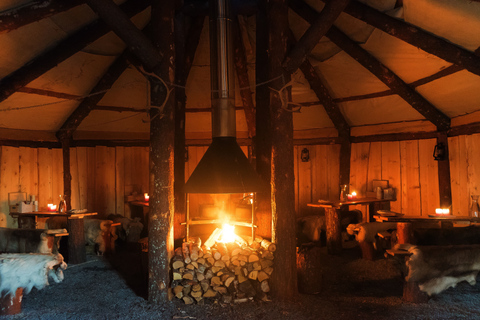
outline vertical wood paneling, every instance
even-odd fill
[[[340,156],[340,145],[329,145],[325,147],[325,152],[327,161],[325,165],[324,171],[326,172],[325,176],[328,182],[327,189],[328,192],[327,197],[329,199],[339,199],[340,193],[339,184],[340,186],[340,178],[339,176],[340,164],[339,160]]]
[[[360,143],[356,144],[351,144],[351,158],[350,179],[349,192],[356,192],[358,197],[362,197],[366,196],[367,189],[368,171],[368,161],[369,157],[370,143]],[[350,209],[356,209],[362,211],[363,221],[368,221],[367,212],[367,206],[359,205],[357,206],[351,206]]]
[[[366,195],[367,188],[368,172],[368,163],[369,157],[370,143],[360,143],[356,144],[352,144],[351,155],[350,183],[350,193],[356,191],[358,196],[362,197]]]
[[[328,179],[327,160],[329,156],[327,153],[327,146],[323,145],[317,146],[309,146],[311,162],[312,162],[311,170],[312,174],[312,195],[311,202],[315,202],[321,199],[329,199],[328,186]]]
[[[96,211],[97,206],[96,201],[96,182],[97,178],[96,173],[96,148],[90,147],[86,148],[87,172],[87,206],[88,210],[92,211]]]
[[[433,152],[436,141],[435,139],[429,139],[427,140],[419,140],[419,156],[420,178],[421,202],[421,212],[422,216],[427,216],[434,213],[440,202],[439,195],[438,168],[438,164],[433,157]],[[452,192],[453,190],[453,184],[452,186]]]
[[[370,149],[368,163],[368,172],[367,191],[373,191],[373,180],[382,180],[382,142],[371,142],[370,145]]]
[[[395,188],[396,198],[397,196],[397,201],[391,202],[391,211],[402,212],[402,204],[400,198],[402,194],[401,176],[400,167],[400,151],[399,142],[382,142],[382,179],[389,180],[389,186]]]
[[[465,136],[451,138],[452,145],[449,145],[449,150],[451,173],[453,212],[459,214],[463,212],[465,216],[468,211],[470,200],[469,200],[468,179],[468,175],[469,159],[467,159],[466,138]],[[454,173],[452,178],[452,169]]]
[[[39,208],[46,208],[48,203],[57,204],[58,194],[54,196],[53,191],[53,184],[52,180],[53,172],[53,161],[51,149],[41,148],[38,151],[38,156],[39,170],[38,168],[39,176]]]
[[[63,185],[64,187],[63,174],[63,154],[62,149],[51,149],[52,157],[52,193],[54,204],[59,203],[61,195],[63,197],[64,190]]]
[[[421,215],[419,172],[418,142],[419,141],[401,141],[400,144],[401,179],[402,191],[402,197],[396,201],[402,201],[402,212],[409,215],[414,215],[416,216]]]
[[[115,149],[98,145],[95,149],[96,160],[95,177],[95,193],[96,197],[95,204],[99,217],[105,217],[115,211],[115,166],[113,165],[115,162]]]
[[[298,156],[298,146],[294,146],[294,172],[295,184],[294,188],[295,206],[295,211],[298,217],[299,211],[299,197],[298,199],[299,191],[299,185],[298,178],[299,174],[298,169],[298,160],[297,162]]]
[[[115,181],[115,207],[116,205],[115,213],[123,216],[125,212],[124,213],[125,207],[125,162],[124,147],[115,147],[115,176],[116,174]]]
[[[0,226],[5,227],[16,227],[16,224],[13,219],[9,214],[8,193],[15,192],[20,192],[19,177],[19,152],[18,148],[3,146],[1,154],[1,164],[0,183],[1,187],[0,194],[1,199],[0,206]]]
[[[299,208],[298,216],[306,216],[309,212],[307,205],[308,202],[309,204],[312,200],[312,190],[311,192],[312,184],[312,161],[304,162],[301,161],[301,154],[303,149],[306,148],[308,149],[307,146],[299,146],[297,154],[297,161],[299,170],[298,179],[299,186],[298,188]]]
[[[38,195],[38,168],[37,149],[31,148],[19,147],[19,181],[20,187],[22,192],[26,192],[28,197],[31,195],[35,195],[37,201]]]
[[[71,205],[72,209],[81,209],[80,202],[79,179],[78,163],[77,158],[77,148],[70,148],[70,171],[72,179],[71,184]]]
[[[78,174],[78,182],[75,184],[78,184],[79,209],[87,209],[89,204],[88,197],[88,163],[87,148],[83,147],[77,147],[76,151]]]
[[[467,198],[466,202],[471,206],[471,202],[470,195],[480,195],[480,167],[479,163],[480,155],[480,137],[479,133],[474,135],[466,136],[466,140],[465,142],[466,146],[468,163],[467,186],[468,193],[465,195]]]

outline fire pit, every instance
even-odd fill
[[[207,300],[228,303],[245,302],[251,300],[268,300],[269,284],[269,278],[273,271],[275,245],[269,241],[260,237],[240,236],[234,232],[235,226],[226,223],[222,228],[216,228],[202,245],[200,237],[192,237],[175,250],[175,254],[171,261],[173,272],[172,290],[176,298],[181,299],[187,304],[197,303],[202,304]]]

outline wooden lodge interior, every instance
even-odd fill
[[[231,0],[235,91],[234,105],[236,141],[268,189],[256,195],[255,234],[276,243],[275,259],[286,262],[275,266],[272,278],[272,297],[288,300],[297,294],[296,261],[296,223],[304,217],[323,215],[325,210],[311,205],[321,200],[338,201],[343,183],[360,198],[376,197],[374,182],[385,179],[395,193],[388,210],[409,217],[430,218],[438,208],[449,208],[449,216],[471,217],[472,195],[480,195],[480,2],[476,0],[345,0],[331,1],[309,0]],[[41,211],[65,194],[69,209],[86,209],[101,220],[112,214],[133,218],[132,203],[147,193],[151,196],[144,222],[149,227],[143,235],[149,239],[149,302],[162,303],[168,300],[168,287],[171,268],[167,262],[174,254],[174,243],[181,243],[185,236],[186,202],[185,185],[212,142],[212,103],[210,83],[209,1],[101,0],[42,1],[8,0],[0,3],[0,227],[18,228],[18,219],[10,214],[9,195],[16,192],[35,196]],[[373,219],[366,205],[352,205],[348,210],[361,210],[363,223]]]

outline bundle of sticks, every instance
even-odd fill
[[[176,298],[181,299],[187,304],[197,303],[201,304],[205,302],[205,298],[224,303],[237,303],[255,299],[264,301],[268,300],[267,294],[270,290],[269,279],[273,271],[273,262],[276,245],[267,240],[260,237],[246,237],[235,236],[235,241],[224,243],[217,240],[222,229],[216,229],[202,246],[200,238],[191,238],[180,247],[175,249],[175,254],[171,260],[173,271],[172,291]]]

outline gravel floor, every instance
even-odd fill
[[[480,319],[480,285],[471,286],[465,282],[432,298],[426,304],[412,304],[402,302],[402,286],[401,277],[391,260],[380,258],[374,261],[367,261],[360,259],[360,250],[356,247],[344,251],[341,257],[328,256],[322,247],[322,266],[318,273],[323,277],[319,295],[299,294],[297,300],[289,303],[269,302],[251,302],[234,305],[223,305],[215,302],[203,305],[184,305],[180,300],[175,300],[165,306],[152,306],[145,298],[146,293],[145,274],[141,266],[141,254],[137,251],[123,251],[113,257],[107,258],[88,255],[88,261],[82,264],[69,266],[65,272],[65,280],[61,283],[51,285],[39,291],[35,289],[23,298],[22,313],[14,316],[4,316],[5,319],[143,319],[254,319],[258,320],[277,319],[454,319]]]

